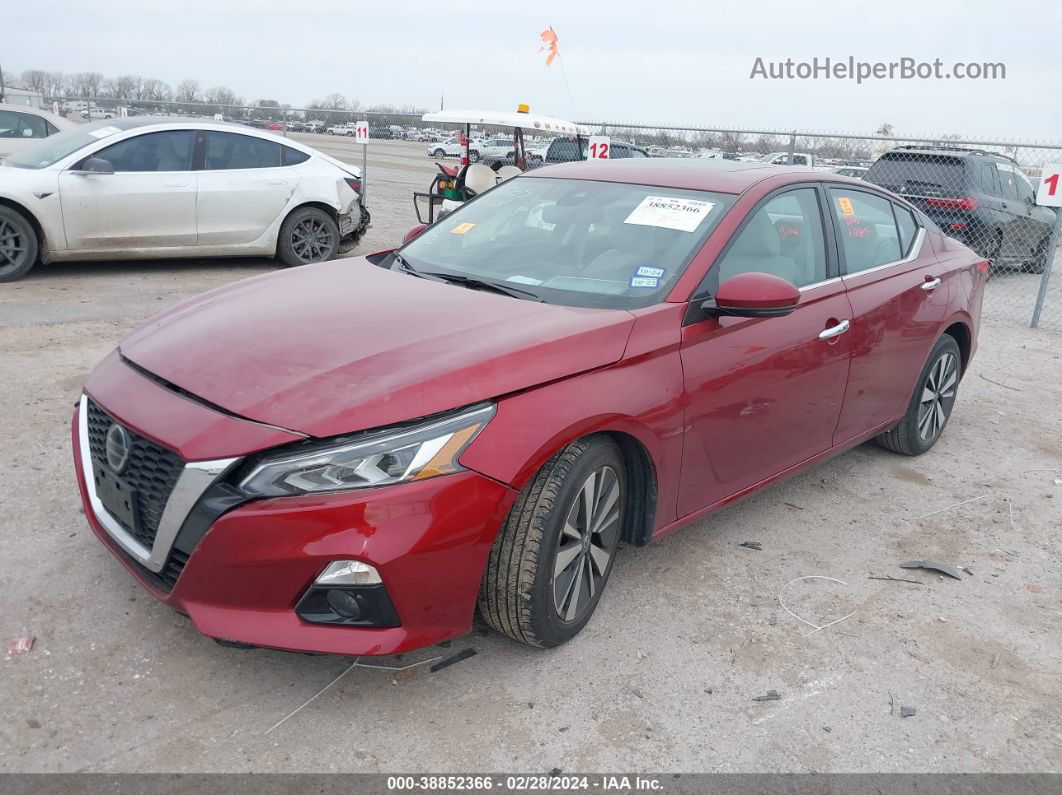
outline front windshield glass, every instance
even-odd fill
[[[417,271],[470,277],[519,288],[538,300],[571,306],[633,308],[660,303],[736,197],[726,194],[639,185],[581,180],[521,177],[500,184],[431,226],[399,251],[403,259]]]
[[[32,169],[39,169],[48,167],[88,145],[120,132],[120,128],[114,125],[113,121],[88,124],[53,135],[4,157],[3,165]]]

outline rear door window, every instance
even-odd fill
[[[852,274],[902,259],[900,237],[892,207],[893,203],[883,197],[856,190],[842,189],[830,187],[828,191],[831,199],[830,203],[836,220],[846,264],[846,273]]]
[[[193,130],[179,130],[148,133],[123,140],[94,153],[91,157],[101,158],[110,162],[115,172],[151,172],[186,171],[191,170],[195,135]]]
[[[996,170],[1001,184],[1003,197],[1007,199],[1018,200],[1019,197],[1017,183],[1017,177],[1013,170],[1002,164],[996,164]]]
[[[907,257],[910,253],[918,228],[914,215],[906,208],[900,205],[894,203],[893,208],[899,235],[902,256]]]
[[[216,170],[252,169],[277,167],[281,166],[281,143],[245,135],[221,132],[208,131],[205,135],[205,170]]]

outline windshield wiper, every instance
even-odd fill
[[[518,298],[528,297],[540,302],[543,300],[540,296],[533,292],[483,279],[460,274],[454,274],[434,272],[415,271],[419,275],[468,287],[472,289],[482,289],[496,292]]]

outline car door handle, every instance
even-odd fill
[[[939,277],[931,280],[926,281],[921,285],[921,289],[928,292],[933,290],[941,284],[941,280]]]
[[[165,183],[163,187],[170,188],[180,188],[189,186],[187,182],[181,182],[179,183]]]
[[[289,184],[289,180],[283,179],[278,180],[271,180],[267,183],[274,186],[285,185]]]
[[[850,326],[850,321],[846,319],[834,326],[825,329],[818,335],[819,339],[830,339],[846,332]]]

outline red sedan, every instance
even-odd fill
[[[354,655],[392,654],[468,632],[476,606],[491,627],[527,644],[549,647],[570,639],[587,623],[603,593],[622,540],[639,547],[766,485],[873,438],[898,454],[923,454],[941,437],[976,345],[987,263],[940,231],[913,206],[866,183],[814,172],[727,161],[621,160],[559,165],[503,182],[429,228],[415,230],[400,249],[243,280],[174,306],[135,330],[92,372],[72,425],[78,483],[92,530],[144,586],[213,638],[250,645]]]

